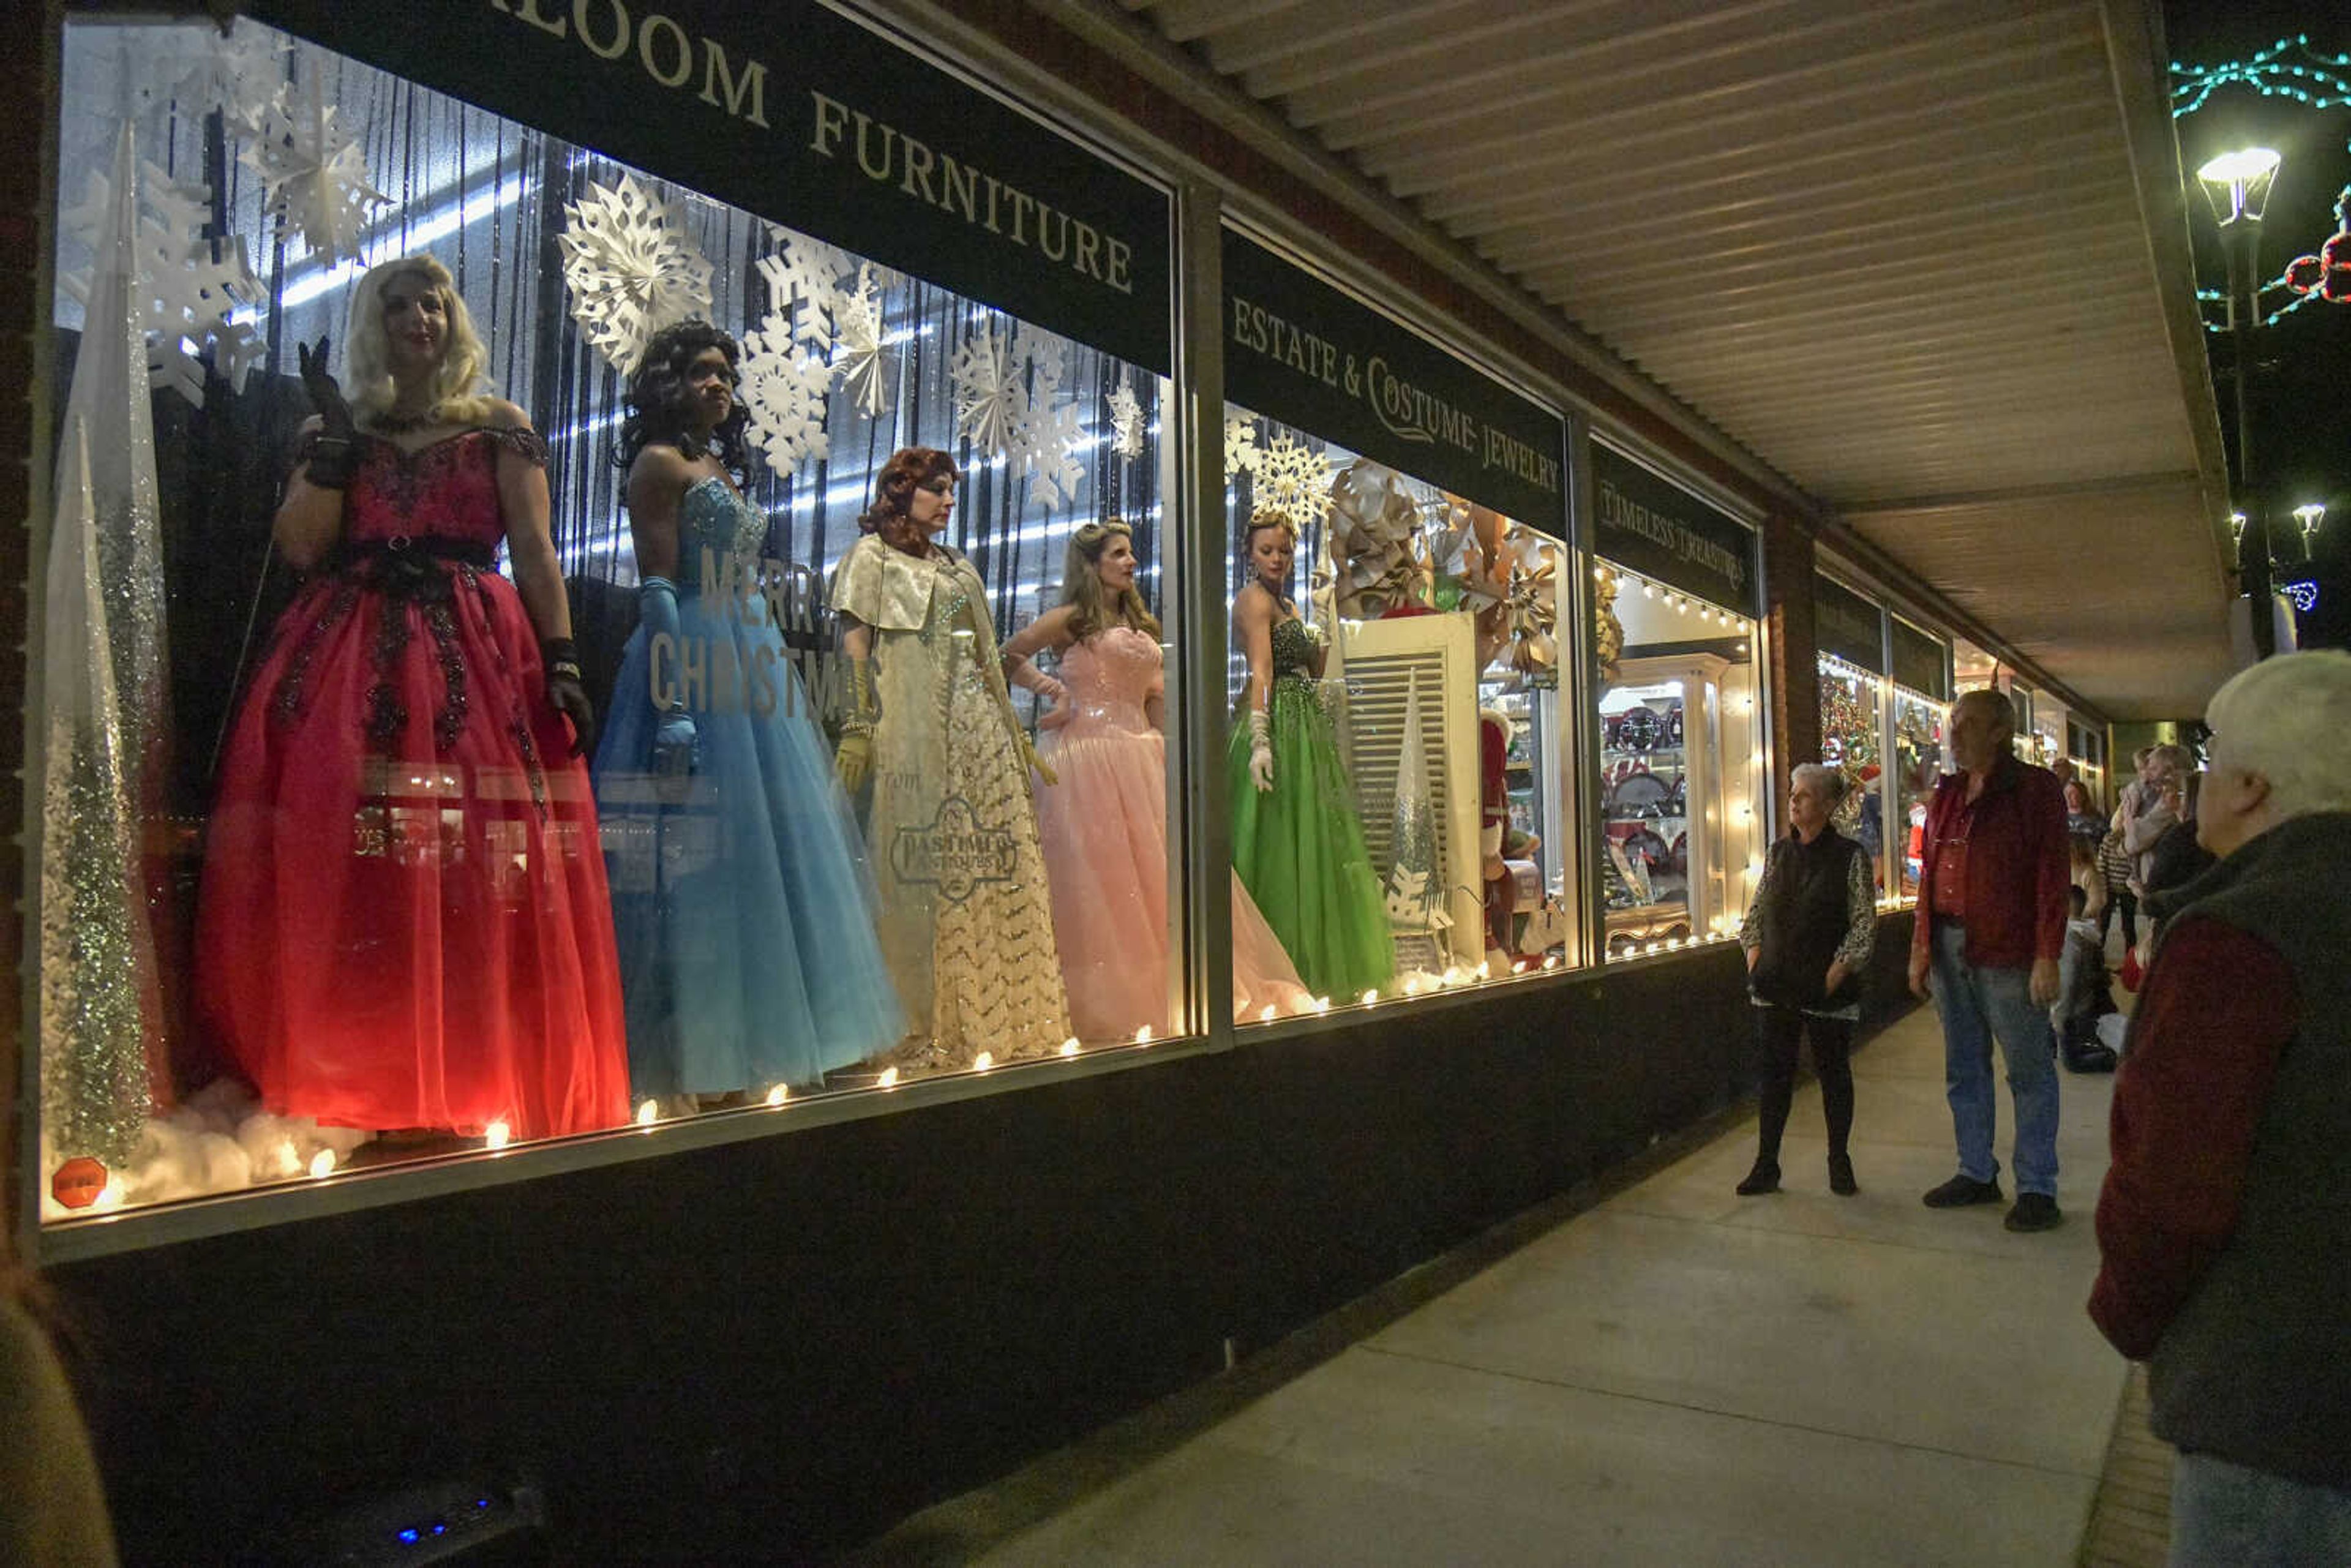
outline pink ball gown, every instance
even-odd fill
[[[1060,664],[1071,716],[1063,727],[1047,733],[1043,756],[1060,780],[1037,791],[1039,821],[1071,1019],[1081,1040],[1132,1039],[1142,1027],[1164,1037],[1170,1028],[1167,843],[1164,738],[1146,716],[1145,702],[1165,689],[1161,649],[1152,636],[1134,628],[1113,626],[1068,648]],[[1269,1005],[1280,1016],[1304,1010],[1311,1000],[1273,932],[1236,878],[1232,904],[1235,1016],[1254,1021]]]
[[[533,432],[473,429],[410,453],[370,435],[346,496],[344,543],[286,612],[234,726],[210,824],[197,930],[199,1002],[269,1111],[372,1130],[425,1128],[472,1135],[500,1121],[521,1138],[576,1134],[627,1121],[629,1082],[609,894],[588,774],[547,695],[538,639],[515,585],[492,567],[504,529],[496,482],[502,451],[543,466],[547,449]]]

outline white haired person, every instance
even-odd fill
[[[1860,843],[1838,834],[1830,821],[1845,795],[1845,781],[1835,769],[1810,762],[1792,769],[1789,834],[1773,844],[1740,932],[1756,1023],[1756,1052],[1761,1103],[1758,1153],[1751,1171],[1736,1187],[1741,1197],[1771,1192],[1780,1185],[1779,1148],[1792,1102],[1800,1040],[1809,1035],[1827,1123],[1830,1190],[1847,1197],[1858,1191],[1848,1151],[1855,1095],[1848,1052],[1859,1014],[1860,989],[1876,933],[1875,883],[1870,858]]]
[[[2326,651],[2283,655],[2252,666],[2221,686],[2206,711],[2214,734],[2196,823],[2217,863],[2180,893],[2129,1028],[2111,1113],[2112,1159],[2095,1216],[2103,1264],[2088,1308],[2099,1329],[2127,1357],[2149,1360],[2154,1431],[2178,1448],[2171,1508],[2173,1564],[2351,1563],[2351,653]]]
[[[590,718],[550,528],[546,447],[519,408],[484,392],[484,350],[442,264],[422,254],[379,265],[363,276],[351,297],[347,402],[320,346],[299,354],[314,408],[274,525],[277,549],[308,580],[284,615],[247,693],[225,754],[208,837],[198,928],[200,1001],[209,1024],[272,1112],[430,1145],[504,1129],[517,1138],[580,1133],[627,1120],[629,1083],[609,894],[587,771]],[[496,570],[503,541],[513,577]]]

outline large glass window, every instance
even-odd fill
[[[1640,956],[1734,936],[1760,876],[1765,836],[1754,624],[1743,616],[1604,559],[1594,568],[1601,751],[1601,881],[1606,949],[1614,958]]]
[[[1168,720],[1182,696],[1166,671],[1167,384],[1149,368],[357,62],[241,21],[225,45],[200,27],[76,24],[67,28],[57,319],[71,378],[43,611],[41,1146],[51,1218],[694,1114],[766,1114],[806,1100],[1184,1032],[1169,935]],[[1119,274],[1113,244],[1063,212],[1065,267]],[[139,109],[120,141],[111,107]]]
[[[1228,695],[1235,718],[1226,771],[1235,823],[1234,1003],[1241,1022],[1413,995],[1557,965],[1567,932],[1557,622],[1565,553],[1558,542],[1501,514],[1300,429],[1233,405],[1225,425],[1235,599]]]
[[[1898,879],[1893,883],[1903,899],[1916,898],[1920,877],[1919,859],[1927,810],[1943,768],[1945,705],[1939,700],[1897,685],[1889,689],[1892,766],[1886,774],[1892,789],[1892,821],[1896,828],[1887,845]]]
[[[1837,770],[1845,781],[1845,794],[1831,821],[1837,831],[1859,841],[1868,852],[1881,894],[1886,885],[1886,853],[1884,731],[1886,683],[1882,676],[1829,655],[1819,661],[1821,762]]]

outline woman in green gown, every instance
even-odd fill
[[[1356,813],[1356,799],[1317,689],[1326,651],[1286,594],[1298,538],[1295,524],[1278,509],[1261,508],[1252,516],[1242,540],[1249,579],[1235,600],[1231,622],[1249,669],[1228,757],[1234,866],[1311,991],[1343,1001],[1390,983],[1395,956],[1384,901]]]

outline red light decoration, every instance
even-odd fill
[[[2322,298],[2331,303],[2351,304],[2351,186],[2346,186],[2338,196],[2335,210],[2339,226],[2316,255],[2299,257],[2288,266],[2284,277],[2287,286],[2299,295]]]

